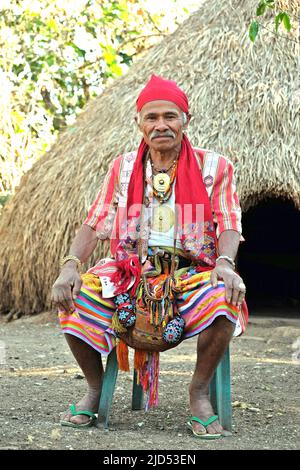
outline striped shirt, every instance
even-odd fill
[[[216,225],[216,234],[218,238],[224,230],[233,230],[242,233],[241,220],[241,210],[236,190],[236,186],[232,162],[226,157],[215,152],[206,149],[194,148],[195,155],[197,159],[204,183],[211,203],[211,207],[214,221]],[[93,203],[83,224],[89,226],[97,231],[97,236],[103,240],[109,239],[113,229],[116,216],[117,207],[126,207],[128,186],[136,157],[137,152],[129,152],[114,159],[110,164],[102,185]],[[100,216],[105,210],[105,217],[99,222]],[[151,210],[152,201],[150,197],[148,210]]]

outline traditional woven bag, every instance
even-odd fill
[[[127,345],[135,349],[144,350],[151,352],[155,351],[160,352],[170,349],[178,345],[181,340],[182,333],[179,335],[180,326],[183,326],[182,319],[179,320],[174,294],[172,290],[172,279],[170,275],[167,275],[164,281],[163,294],[160,298],[153,295],[150,291],[146,275],[142,277],[135,309],[135,324],[127,328],[126,332],[117,334]],[[168,341],[165,333],[168,326],[173,319],[173,336],[172,341]]]

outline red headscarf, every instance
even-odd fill
[[[150,79],[144,88],[140,93],[138,97],[136,102],[137,108],[137,112],[139,112],[145,104],[151,101],[159,100],[163,100],[172,102],[176,104],[183,112],[188,113],[188,100],[186,95],[178,86],[174,81],[170,80],[166,80],[156,75],[152,75]]]

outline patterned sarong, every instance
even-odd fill
[[[241,334],[246,325],[244,319],[243,312],[236,307],[226,302],[224,282],[219,281],[217,287],[213,288],[210,282],[210,271],[197,273],[193,267],[179,269],[175,273],[177,298],[177,304],[181,315],[185,321],[184,339],[190,338],[198,334],[210,325],[219,316],[223,316],[236,325],[234,336]],[[105,298],[101,296],[102,289],[99,277],[91,273],[82,274],[83,283],[79,294],[74,302],[75,306],[75,312],[67,312],[59,311],[59,319],[63,332],[76,336],[84,341],[104,356],[109,354],[116,344],[116,334],[111,328],[113,315],[116,308],[113,298]]]

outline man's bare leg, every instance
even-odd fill
[[[190,405],[192,416],[196,416],[205,421],[215,413],[209,399],[209,385],[215,370],[219,362],[222,358],[232,337],[235,326],[224,316],[220,316],[207,328],[198,335],[197,352],[197,359],[195,371],[189,388],[190,396]],[[217,420],[207,427],[207,432],[213,434],[221,433],[223,429]],[[199,423],[193,421],[193,427],[196,432],[202,432],[206,429]]]
[[[103,374],[103,368],[101,356],[98,352],[86,343],[73,335],[65,334],[66,339],[70,348],[86,379],[88,387],[87,393],[84,396],[76,405],[77,411],[82,410],[88,410],[96,413],[98,410],[101,383]],[[70,411],[64,416],[63,420],[68,420],[77,424],[82,424],[89,421],[89,417],[84,415],[72,416]]]

